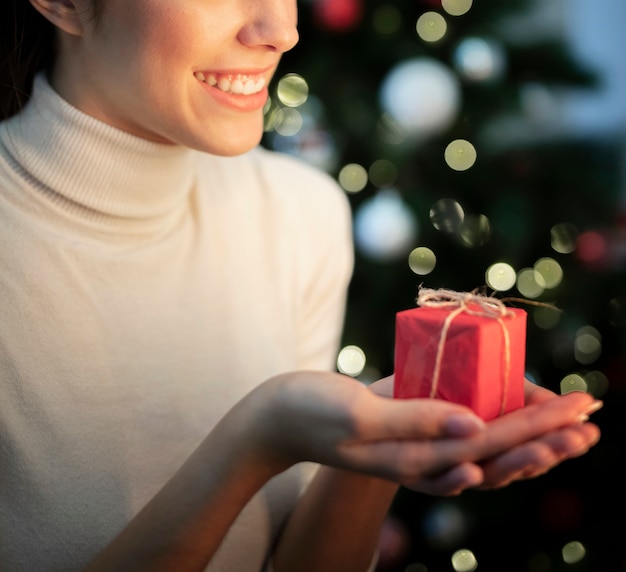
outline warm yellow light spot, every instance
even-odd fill
[[[436,12],[430,11],[421,15],[417,21],[416,26],[416,30],[419,37],[426,42],[436,42],[442,39],[445,35],[447,31],[447,23],[444,17],[440,14]]]
[[[561,394],[565,394],[569,392],[576,391],[587,392],[587,384],[585,380],[581,375],[577,374],[569,374],[562,379],[560,383],[560,388]]]
[[[573,252],[576,247],[576,240],[578,233],[577,229],[572,224],[566,223],[558,223],[551,228],[551,247],[557,252],[563,254],[568,254]]]
[[[277,133],[283,136],[292,136],[297,134],[301,129],[303,125],[303,117],[296,109],[288,108],[281,108],[276,111],[274,118],[274,128]]]
[[[485,274],[486,284],[495,291],[507,291],[514,287],[516,282],[516,273],[514,268],[510,265],[506,263],[501,262],[490,265]]]
[[[436,265],[436,257],[434,253],[431,249],[424,247],[417,247],[409,255],[408,263],[410,268],[415,274],[422,275],[426,275],[433,271]]]
[[[455,572],[472,572],[478,568],[478,564],[474,554],[470,550],[462,549],[457,551],[452,555],[451,562]]]
[[[270,96],[266,101],[263,109],[264,125],[264,132],[270,132],[274,130],[275,124],[276,114],[280,107]]]
[[[368,175],[366,169],[360,165],[355,163],[351,163],[344,166],[340,171],[338,176],[338,180],[341,186],[349,193],[357,193],[364,189],[368,181]]]
[[[471,8],[474,0],[442,0],[442,6],[445,11],[449,14],[455,16],[459,16],[467,13]]]
[[[543,277],[546,288],[554,288],[561,283],[563,276],[563,271],[559,263],[555,260],[548,257],[538,259],[533,268]]]
[[[579,329],[576,333],[574,345],[574,353],[576,361],[582,364],[591,364],[599,358],[602,348],[602,338],[600,332],[596,329],[590,326],[586,326]]]
[[[337,360],[337,368],[339,372],[352,377],[355,377],[363,371],[366,363],[366,357],[364,352],[360,347],[353,345],[348,345],[340,350]]]
[[[293,72],[282,77],[278,82],[276,95],[282,104],[289,107],[297,107],[306,102],[309,92],[309,88],[307,83],[303,77]]]
[[[464,171],[469,169],[475,164],[477,157],[477,153],[475,148],[469,141],[462,139],[457,139],[449,144],[445,151],[445,160],[449,167],[458,171]]]
[[[568,543],[563,547],[562,552],[563,561],[567,564],[574,564],[581,561],[585,556],[586,552],[585,548],[582,543],[577,541],[573,541]]]
[[[517,279],[517,288],[522,295],[532,299],[537,298],[545,291],[545,283],[543,277],[533,268],[524,268],[518,272]]]

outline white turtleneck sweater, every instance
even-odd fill
[[[74,571],[86,564],[138,511],[170,477],[228,409],[262,381],[277,373],[297,369],[333,369],[339,342],[347,288],[352,269],[350,214],[346,198],[331,177],[293,159],[260,148],[240,157],[222,158],[175,146],[160,145],[126,134],[83,114],[63,101],[40,76],[26,110],[0,125],[0,569],[6,572]],[[252,572],[262,569],[272,539],[300,492],[302,467],[296,467],[271,481],[243,511],[208,569],[214,571]]]

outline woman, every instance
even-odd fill
[[[492,488],[542,473],[562,461],[585,452],[599,439],[599,428],[585,419],[601,404],[583,392],[559,397],[528,383],[528,407],[485,424],[464,407],[435,400],[390,400],[392,378],[368,387],[331,371],[338,346],[352,261],[349,208],[332,179],[294,160],[259,148],[267,87],[283,53],[297,43],[296,0],[30,0],[12,0],[3,7],[13,40],[5,47],[2,85],[12,87],[4,101],[5,120],[0,126],[0,311],[1,450],[0,559],[3,570],[187,570],[364,571],[374,563],[378,531],[399,484],[430,494],[451,495],[470,487]]]

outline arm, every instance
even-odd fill
[[[594,403],[590,395],[579,393],[527,407],[516,417],[512,414],[492,430],[462,406],[438,400],[394,400],[378,396],[353,379],[330,373],[299,372],[278,376],[261,385],[236,405],[222,420],[175,475],[87,569],[91,572],[109,570],[204,571],[227,531],[247,502],[270,478],[297,462],[311,460],[334,468],[321,470],[286,526],[276,552],[277,570],[306,570],[303,557],[310,557],[311,570],[363,571],[362,561],[370,561],[381,520],[397,487],[386,480],[419,488],[424,479],[447,483],[449,491],[483,482],[482,471],[474,461],[496,456],[576,420]],[[343,563],[354,563],[354,568],[342,567]]]

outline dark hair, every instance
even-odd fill
[[[34,76],[41,70],[50,70],[54,62],[56,50],[56,28],[30,4],[29,0],[0,0],[0,53],[0,120],[8,118],[20,111],[29,99],[31,94]],[[97,28],[100,22],[104,0],[91,0],[90,15]]]
[[[8,118],[18,112],[27,102],[31,94],[34,75],[40,70],[49,68],[54,60],[55,44],[55,27],[35,10],[28,0],[1,0],[3,4],[0,13],[5,12],[4,16],[0,16],[0,119]]]

